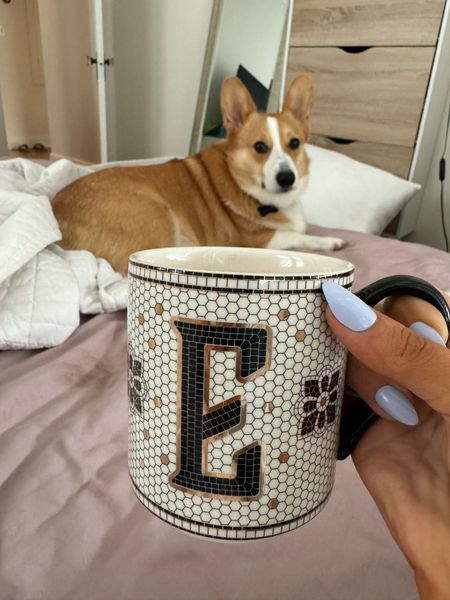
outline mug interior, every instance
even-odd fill
[[[136,252],[130,256],[130,261],[143,266],[148,266],[159,269],[198,273],[219,274],[231,274],[275,276],[327,277],[336,274],[351,273],[354,269],[353,263],[340,259],[316,254],[292,251],[236,247],[195,247],[161,248]]]

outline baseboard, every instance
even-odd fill
[[[92,165],[97,163],[95,163],[81,160],[82,159],[75,158],[73,157],[60,155],[52,152],[50,155],[50,160],[54,161],[62,159],[65,159],[77,164],[84,165]]]

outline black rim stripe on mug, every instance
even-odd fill
[[[331,279],[335,277],[351,276],[354,272],[354,268],[346,270],[327,273],[328,274],[316,275],[312,274],[308,275],[276,275],[231,273],[204,272],[189,270],[179,269],[172,267],[162,267],[151,265],[147,265],[130,260],[128,265],[138,268],[189,276],[217,278],[223,279],[250,280],[285,280],[289,281],[294,280],[316,280]],[[131,271],[131,274],[137,275]],[[327,258],[325,255],[323,258]]]
[[[322,293],[322,287],[298,289],[278,289],[270,290],[254,288],[236,288],[220,287],[219,284],[213,284],[209,286],[166,281],[140,275],[133,274],[129,274],[129,278],[134,278],[152,283],[168,285],[185,289],[193,289],[200,290],[242,294],[245,293],[272,294],[304,294],[305,292],[310,293]],[[352,286],[352,283],[341,284],[339,284],[348,289]],[[327,276],[326,279],[329,280],[334,278],[334,276]],[[337,275],[336,278],[340,278],[343,276]],[[272,281],[271,279],[267,279],[264,281]]]

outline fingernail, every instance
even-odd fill
[[[323,293],[334,316],[345,326],[354,331],[360,332],[369,329],[375,322],[377,318],[376,313],[358,297],[335,282],[329,281],[325,281],[322,285]]]
[[[396,420],[404,424],[412,426],[417,424],[419,420],[416,410],[408,398],[400,391],[394,387],[389,385],[385,385],[378,389],[375,396],[375,399],[378,405],[389,415]]]
[[[431,341],[441,345],[446,346],[446,343],[436,330],[428,325],[422,322],[416,322],[410,325],[410,329],[412,329],[427,339]]]

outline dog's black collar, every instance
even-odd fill
[[[259,212],[261,216],[265,216],[271,213],[275,213],[278,212],[278,208],[276,206],[272,205],[260,205],[258,208],[258,212]]]

